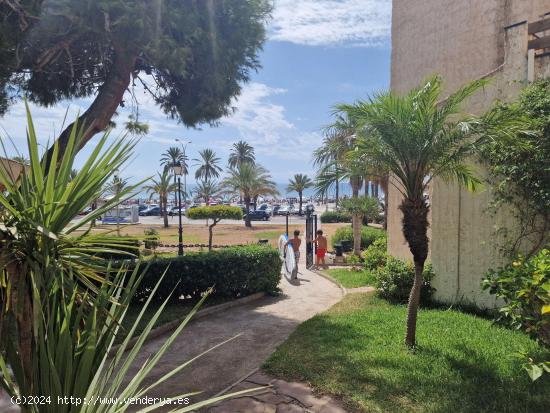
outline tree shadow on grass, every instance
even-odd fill
[[[481,349],[456,341],[456,337],[450,336],[445,338],[445,348],[439,348],[433,343],[418,348],[414,354],[408,351],[402,343],[402,330],[390,332],[382,326],[373,325],[367,329],[352,322],[335,322],[329,316],[321,315],[301,325],[280,350],[266,364],[267,370],[295,379],[309,382],[319,390],[340,396],[353,407],[360,407],[360,411],[406,412],[415,411],[439,413],[522,412],[550,412],[550,381],[547,377],[532,384],[517,360],[493,360],[485,347]]]

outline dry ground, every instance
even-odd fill
[[[271,245],[276,246],[279,236],[285,232],[285,225],[277,224],[264,224],[248,228],[243,225],[227,224],[218,224],[214,229],[214,236],[213,243],[220,245],[234,245],[252,243],[256,243],[261,239],[267,239]],[[166,244],[176,244],[178,240],[178,226],[173,224],[166,228],[161,225],[147,225],[139,224],[137,225],[126,225],[121,227],[121,235],[135,236],[139,238],[144,237],[144,230],[153,228],[158,231],[161,243]],[[195,225],[183,225],[183,238],[184,244],[207,244],[208,240],[208,227],[205,225]],[[323,229],[329,241],[337,228],[350,224],[323,224]],[[116,228],[112,225],[98,225],[93,232],[104,232],[109,231],[116,235]],[[296,229],[300,230],[303,236],[305,229],[305,224],[294,224],[289,226],[289,232],[292,233]]]

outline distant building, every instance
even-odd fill
[[[469,81],[491,75],[494,79],[490,86],[471,99],[466,111],[479,114],[489,108],[496,99],[507,100],[514,98],[530,81],[550,75],[550,0],[393,0],[391,89],[397,92],[405,92],[418,85],[429,75],[442,74],[448,92],[452,92]],[[437,276],[434,282],[437,299],[446,302],[468,302],[487,307],[494,306],[493,298],[480,290],[480,282],[484,271],[503,262],[494,239],[495,228],[510,221],[510,216],[504,211],[494,217],[486,213],[491,197],[490,190],[473,194],[455,185],[448,185],[436,180],[430,191],[431,216],[430,239],[431,261]],[[391,254],[408,259],[412,257],[401,231],[402,214],[398,209],[400,194],[389,185],[388,249]]]

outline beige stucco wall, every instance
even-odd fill
[[[511,25],[525,21],[539,20],[545,12],[550,11],[550,0],[393,0],[391,88],[400,93],[418,85],[429,75],[437,73],[443,76],[448,94],[469,81],[491,74],[492,84],[470,100],[464,111],[478,114],[483,112],[497,99],[506,100],[514,98],[527,83],[527,24]],[[430,192],[431,211],[430,258],[437,276],[434,282],[437,299],[446,302],[465,301],[488,307],[495,305],[492,297],[480,290],[480,281],[487,268],[503,263],[494,238],[496,228],[510,222],[511,216],[507,210],[495,215],[487,214],[487,208],[491,199],[490,189],[473,194],[464,189],[435,180]],[[400,197],[398,191],[389,187],[388,249],[391,254],[407,259],[411,258],[401,232],[401,214],[398,208]],[[538,77],[546,76],[550,57],[536,59],[535,70]]]

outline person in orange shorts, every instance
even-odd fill
[[[323,268],[327,268],[325,261],[325,256],[327,251],[328,243],[327,238],[323,234],[323,230],[318,230],[316,233],[316,238],[311,242],[317,245],[316,252],[316,261],[315,266],[317,270],[322,266]]]

